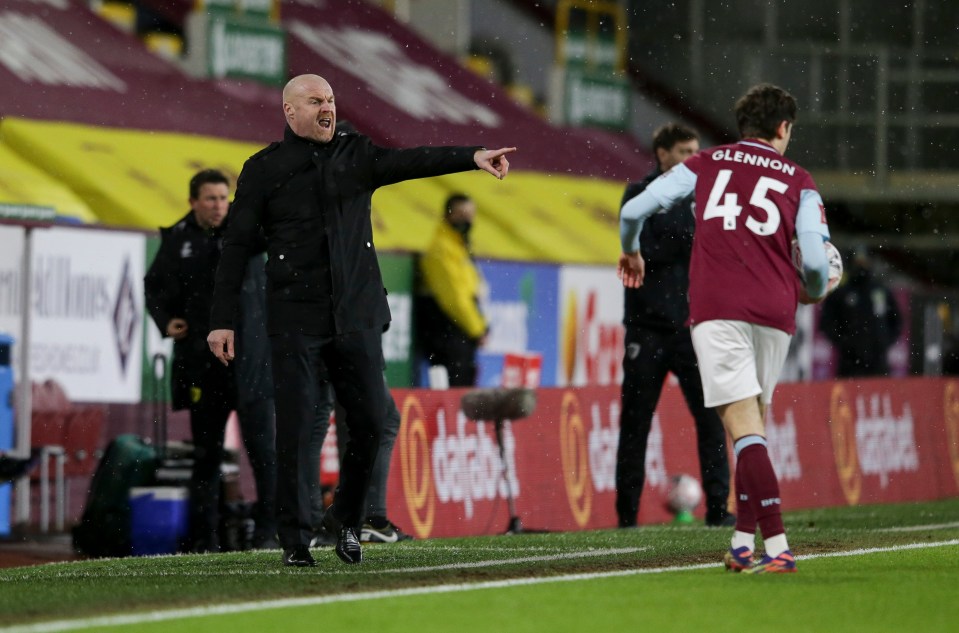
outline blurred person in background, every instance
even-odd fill
[[[39,448],[34,448],[29,457],[25,458],[16,457],[0,451],[0,484],[10,483],[29,474],[32,469],[39,463],[41,456],[41,452]]]
[[[837,377],[854,377],[885,376],[889,374],[888,353],[901,334],[902,325],[896,301],[892,291],[875,275],[871,258],[864,248],[858,247],[846,272],[846,282],[838,288],[824,301],[819,326],[820,330],[830,341],[838,351]]]
[[[192,551],[213,553],[221,548],[218,530],[225,428],[230,412],[236,410],[256,483],[257,499],[253,513],[255,523],[254,548],[277,548],[275,513],[276,466],[274,440],[274,407],[269,367],[269,347],[265,324],[264,260],[261,254],[250,258],[244,273],[237,368],[225,367],[209,354],[207,343],[213,287],[229,210],[229,182],[223,173],[210,169],[197,172],[189,183],[190,212],[173,226],[160,229],[161,246],[145,277],[146,306],[161,333],[175,340],[171,377],[172,407],[176,410],[189,409],[191,434],[194,446],[194,462],[190,484],[190,518]]]
[[[687,322],[688,318],[689,268],[695,222],[691,195],[677,202],[669,213],[657,213],[646,221],[641,238],[641,249],[647,268],[643,286],[625,289],[625,352],[623,360],[622,408],[616,470],[616,508],[619,527],[635,527],[645,478],[646,449],[654,413],[668,372],[675,374],[695,423],[702,484],[706,501],[706,526],[732,526],[736,518],[727,511],[729,488],[729,467],[723,425],[715,410],[704,407],[701,377]],[[698,136],[692,129],[672,122],[654,131],[653,144],[657,165],[642,181],[628,184],[620,207],[643,191],[655,179],[700,150]]]
[[[416,316],[417,339],[422,353],[431,366],[442,366],[447,369],[449,387],[462,387],[475,386],[477,379],[477,351],[484,343],[489,330],[488,323],[480,308],[480,301],[486,289],[482,275],[473,258],[470,241],[470,234],[476,214],[476,203],[464,193],[454,193],[446,201],[444,214],[429,245],[418,261],[419,286],[417,291]]]

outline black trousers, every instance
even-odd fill
[[[438,340],[434,341],[427,359],[431,366],[442,365],[447,368],[450,387],[470,387],[475,386],[478,372],[477,367],[476,356],[478,347],[476,342],[460,332],[447,332],[438,336]]]
[[[350,440],[341,464],[339,482],[331,509],[334,518],[344,525],[359,529],[372,467],[378,451],[385,407],[382,369],[383,365],[380,328],[330,336],[314,336],[288,332],[271,336],[276,413],[277,487],[277,519],[279,540],[283,548],[309,544],[312,536],[310,495],[316,472],[311,469],[311,440],[319,406],[323,406],[323,383],[329,379],[350,420]]]
[[[201,388],[191,390],[190,421],[194,450],[194,463],[190,485],[191,530],[194,547],[204,550],[217,550],[219,542],[218,535],[221,486],[221,465],[224,459],[225,428],[236,398],[235,388],[230,385],[234,374],[213,366],[204,376]],[[258,499],[252,511],[255,523],[254,544],[274,537],[276,530],[275,507],[276,481],[276,464],[274,430],[274,399],[263,399],[236,405],[242,438],[253,470]]]
[[[431,366],[441,365],[447,368],[450,387],[468,387],[475,386],[478,372],[477,360],[478,340],[469,338],[466,333],[443,312],[433,297],[421,296],[416,299],[416,314],[417,342],[423,356]]]
[[[620,527],[636,526],[641,493],[645,482],[645,463],[648,437],[654,413],[668,372],[672,371],[677,377],[696,427],[701,475],[706,499],[707,517],[721,518],[725,510],[729,491],[729,469],[724,428],[716,411],[705,408],[698,365],[688,329],[672,330],[627,327],[625,340],[626,350],[623,362],[622,408],[616,470],[616,509]],[[664,429],[665,441],[669,441],[668,429]]]
[[[200,386],[192,385],[190,396],[190,425],[194,448],[194,461],[190,484],[190,525],[193,547],[200,550],[216,551],[219,546],[217,534],[219,515],[221,480],[221,466],[224,455],[224,433],[235,395],[232,373],[217,367],[211,366],[204,371]]]
[[[237,413],[241,434],[254,475],[257,499],[253,509],[253,518],[255,523],[254,546],[276,537],[276,464],[274,399],[268,398],[238,403]]]

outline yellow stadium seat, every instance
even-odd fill
[[[482,221],[477,221],[473,244],[476,256],[508,260],[610,265],[619,254],[618,214],[622,183],[602,179],[516,170],[503,182],[471,172],[404,182],[379,189],[372,199],[372,222],[378,250],[422,251],[427,245],[441,217],[442,204],[452,192],[466,192],[476,201]],[[261,149],[262,145],[194,135],[112,128],[7,117],[2,125],[4,145],[67,187],[105,224],[148,229],[172,224],[188,210],[186,184],[199,167],[218,168],[234,181],[246,158]],[[37,196],[38,203],[60,208],[59,201]],[[20,193],[12,199],[23,204],[33,200]],[[151,156],[149,171],[142,167],[143,155]]]
[[[490,57],[482,55],[478,55],[472,54],[463,59],[463,64],[468,70],[481,77],[490,81],[497,82],[497,73],[494,65]]]
[[[522,105],[532,109],[536,107],[536,98],[531,86],[524,84],[514,84],[507,86],[507,90],[513,100]]]
[[[183,37],[172,33],[156,32],[143,34],[142,38],[148,50],[157,55],[163,58],[172,61],[176,61],[182,55],[184,47]]]
[[[99,16],[115,25],[118,28],[128,33],[134,33],[136,28],[136,8],[130,3],[111,0],[101,0],[92,3],[91,7]]]

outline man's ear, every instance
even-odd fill
[[[792,123],[783,119],[780,123],[777,129],[777,138],[781,139],[786,138],[789,133]]]
[[[668,155],[668,150],[661,147],[657,147],[655,151],[657,160],[657,165],[660,166],[665,162]]]

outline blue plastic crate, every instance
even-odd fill
[[[130,490],[131,519],[131,535],[132,553],[139,556],[176,553],[188,530],[188,489],[180,487],[137,487]]]

